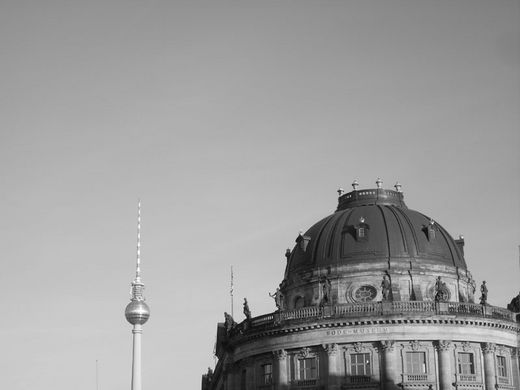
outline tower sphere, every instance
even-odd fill
[[[148,306],[144,301],[140,300],[132,300],[127,306],[125,310],[125,316],[128,322],[133,325],[142,325],[148,321],[150,314],[150,310]]]

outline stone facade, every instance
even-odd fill
[[[466,266],[463,256],[463,239],[453,240],[443,228],[431,219],[406,207],[401,192],[378,189],[359,191],[340,195],[338,210],[297,237],[294,249],[287,254],[288,262],[285,276],[280,286],[283,301],[278,311],[247,320],[228,329],[219,323],[216,352],[218,359],[215,371],[204,376],[202,390],[305,389],[343,389],[492,390],[499,389],[520,390],[519,352],[520,340],[520,326],[515,313],[503,308],[477,304],[476,284]]]

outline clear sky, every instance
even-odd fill
[[[504,307],[519,290],[520,192],[520,2],[511,0],[405,1],[41,1],[0,1],[0,200],[3,208],[0,232],[2,306],[5,319],[0,324],[2,387],[8,389],[95,390],[95,361],[99,360],[99,390],[121,390],[130,388],[131,328],[123,316],[134,271],[137,197],[142,199],[142,268],[151,315],[143,334],[143,389],[200,389],[200,376],[213,362],[212,354],[217,324],[229,309],[229,267],[235,265],[235,318],[241,321],[241,300],[247,296],[254,316],[275,310],[269,295],[283,278],[285,248],[292,247],[298,232],[335,210],[338,186],[349,189],[353,178],[370,189],[379,175],[389,189],[399,179],[409,207],[433,217],[454,235],[465,234],[467,263],[477,282],[487,279],[490,303]]]

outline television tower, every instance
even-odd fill
[[[131,301],[126,307],[125,312],[125,316],[129,323],[133,325],[132,331],[133,335],[132,373],[131,390],[141,390],[142,386],[141,373],[141,344],[142,326],[148,319],[150,315],[150,311],[148,306],[145,302],[144,293],[144,285],[141,280],[140,269],[140,214],[141,204],[139,199],[138,204],[137,227],[137,250],[136,273],[135,277],[131,285]]]

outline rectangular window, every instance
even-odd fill
[[[508,377],[506,361],[506,358],[503,356],[497,356],[497,372],[499,377],[503,377],[504,378]]]
[[[426,356],[425,352],[406,352],[406,361],[407,373],[412,374],[426,374]]]
[[[272,364],[266,364],[262,365],[262,384],[268,385],[272,384]]]
[[[459,374],[475,374],[474,359],[474,357],[472,353],[458,353],[458,370]]]
[[[314,357],[310,358],[307,358],[299,359],[299,375],[300,373],[299,379],[302,380],[316,379],[317,377],[317,359]]]
[[[351,375],[367,376],[371,375],[370,358],[370,354],[366,353],[360,353],[356,354],[350,354],[351,366]]]

